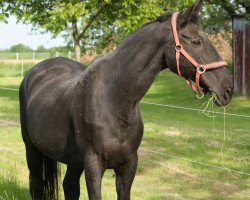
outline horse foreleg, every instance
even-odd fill
[[[89,200],[101,200],[101,181],[104,173],[106,169],[102,163],[101,158],[96,154],[92,152],[90,153],[88,152],[85,156],[85,176],[87,187],[88,192]]]
[[[67,166],[67,169],[65,177],[63,182],[63,186],[65,198],[67,200],[78,200],[80,195],[80,182],[79,184],[80,177],[84,169],[83,167],[75,167]]]
[[[130,196],[131,188],[135,175],[137,167],[138,159],[138,155],[136,154],[127,162],[123,165],[116,169],[115,168],[116,178],[116,188],[117,192],[118,200],[130,200]]]

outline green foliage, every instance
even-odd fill
[[[250,1],[244,0],[209,0],[208,2],[212,4],[218,5],[222,8],[226,10],[229,15],[236,15],[234,14],[242,15],[246,15],[250,13]]]
[[[46,52],[48,50],[42,45],[40,45],[40,47],[39,45],[35,51],[38,52]]]
[[[51,32],[55,37],[61,35],[65,37],[67,41],[73,41],[75,45],[81,44],[83,52],[84,51],[89,48],[99,45],[100,48],[104,48],[111,43],[117,43],[129,33],[135,30],[145,23],[156,18],[166,10],[179,10],[193,3],[193,0],[188,0],[176,2],[177,1],[153,0],[90,0],[86,1],[74,0],[42,0],[38,1],[32,0],[25,0],[21,1],[15,0],[10,3],[11,7],[10,12],[15,14],[19,20],[26,23],[30,23],[34,25],[34,29],[38,29],[42,28],[45,32]]]
[[[10,15],[9,14],[7,11],[7,7],[4,2],[3,0],[0,0],[0,22],[6,22],[6,18]]]
[[[17,52],[21,53],[26,52],[30,52],[34,50],[28,46],[27,46],[23,44],[19,43],[19,44],[14,45],[10,47],[10,52]]]
[[[228,23],[224,23],[229,20],[230,20],[233,15],[240,15],[249,19],[250,9],[250,1],[242,0],[206,0],[207,4],[206,5],[204,10],[203,8],[203,18],[204,16],[203,24],[204,28],[209,32],[217,32],[222,30],[226,30],[227,31],[231,29],[230,25]]]
[[[100,51],[109,46],[119,43],[130,33],[136,30],[143,24],[155,19],[159,15],[165,12],[179,11],[185,9],[195,2],[195,0],[173,0],[169,1],[163,0],[92,0],[85,1],[79,0],[42,0],[38,1],[34,0],[13,0],[6,3],[5,7],[8,12],[16,15],[19,21],[33,24],[34,30],[41,29],[44,31],[52,33],[54,37],[63,36],[68,43],[72,43],[76,46],[80,46],[83,52],[90,48],[95,47]],[[218,31],[230,28],[225,25],[225,20],[228,19],[230,14],[243,14],[250,13],[250,5],[249,1],[241,0],[207,0],[207,2],[202,14],[204,19],[201,24],[209,31]]]

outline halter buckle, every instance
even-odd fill
[[[175,48],[176,51],[178,52],[182,51],[180,50],[184,48],[183,47],[180,43],[179,45],[176,45]]]
[[[198,99],[202,99],[203,98],[205,94],[202,92],[198,92],[197,91],[196,96]]]
[[[200,75],[204,73],[206,70],[204,67],[204,65],[199,65],[201,66],[197,67],[197,73],[201,74]]]

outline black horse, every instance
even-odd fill
[[[33,199],[57,199],[57,161],[67,165],[67,171],[63,183],[65,199],[78,199],[80,194],[79,178],[85,169],[88,194],[90,200],[101,200],[101,180],[106,169],[114,169],[116,176],[116,189],[119,200],[130,200],[130,191],[136,171],[138,158],[137,152],[143,135],[143,124],[138,104],[149,88],[160,71],[167,68],[177,73],[176,65],[175,44],[171,27],[171,15],[162,15],[155,20],[143,26],[124,41],[116,50],[109,54],[98,58],[87,68],[81,64],[65,58],[48,59],[34,66],[25,77],[20,87],[20,102],[22,135],[26,148],[26,154],[28,166],[30,173],[30,192]],[[222,60],[219,55],[197,23],[198,15],[201,5],[201,1],[197,1],[194,5],[179,15],[177,23],[178,34],[182,45],[200,64]],[[217,105],[223,105],[228,104],[231,98],[232,81],[227,67],[208,70],[201,75],[200,82],[202,89],[217,94]],[[196,68],[182,55],[180,61],[182,76],[190,79],[195,80]]]

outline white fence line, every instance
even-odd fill
[[[148,102],[142,101],[139,103],[146,104],[156,106],[172,108],[187,110],[199,112],[203,112],[203,110],[199,109],[186,107],[180,106],[171,105],[167,104],[163,104]],[[231,116],[242,117],[246,118],[250,118],[250,116],[248,115],[239,114],[233,113],[225,113],[226,115]],[[0,89],[5,90],[10,90],[17,91],[20,89],[10,88],[0,87]],[[213,111],[208,111],[206,112],[211,112],[215,114],[219,114],[224,115],[224,113],[223,112]]]
[[[4,120],[0,120],[0,122],[1,122],[14,125],[20,126],[20,123],[11,121]]]
[[[172,108],[174,108],[186,110],[201,112],[203,112],[203,110],[199,109],[192,108],[179,106],[165,104],[161,104],[148,102],[141,101],[140,103],[145,104],[157,106]],[[241,117],[250,118],[250,116],[249,115],[245,115],[233,113],[225,113],[226,115],[233,116]],[[211,112],[211,113],[224,115],[224,113],[223,112],[213,111],[205,111],[207,112]]]
[[[181,157],[177,156],[175,156],[160,152],[153,150],[148,149],[140,147],[139,150],[145,151],[153,154],[160,155],[166,157],[174,158],[180,160],[181,160],[192,163],[205,166],[208,167],[214,168],[222,170],[225,170],[229,172],[232,172],[245,175],[250,176],[250,173],[231,169],[224,167],[219,166],[205,163],[198,161],[196,161]],[[20,126],[20,123],[4,120],[0,120],[0,122],[8,123],[11,124]]]
[[[74,52],[69,51],[67,52],[37,52],[33,51],[35,52],[0,52],[0,61],[3,60],[19,60],[23,59],[24,60],[34,60],[38,59],[38,60],[42,59],[46,59],[54,57],[62,56],[71,59],[74,57]]]
[[[13,88],[0,87],[1,90],[6,90],[15,91],[19,91],[19,89]]]
[[[144,148],[139,148],[139,150],[145,151],[150,153],[159,155],[163,156],[177,159],[185,161],[192,163],[201,165],[214,168],[222,170],[226,170],[227,171],[245,175],[250,176],[250,173],[240,171],[231,169],[224,167],[213,165],[197,161],[192,160],[177,156],[175,156],[164,153],[152,150],[151,150]]]

